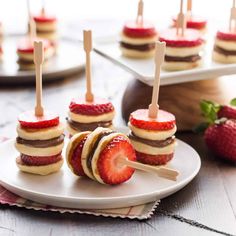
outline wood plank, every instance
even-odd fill
[[[194,220],[213,228],[233,234],[236,234],[236,222],[234,214],[224,186],[223,179],[217,164],[212,156],[207,152],[201,136],[187,133],[182,133],[177,136],[191,145],[197,150],[201,157],[202,161],[202,166],[199,174],[192,183],[191,183],[179,192],[163,200],[160,209],[175,214]]]

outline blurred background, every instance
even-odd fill
[[[44,0],[48,12],[57,16],[60,22],[61,27],[61,31],[67,34],[67,30],[74,34],[82,28],[85,27],[89,27],[96,31],[93,33],[97,36],[107,35],[115,32],[122,26],[123,22],[129,19],[133,19],[136,15],[137,4],[137,0],[77,0]],[[1,0],[0,15],[0,19],[3,23],[4,27],[6,33],[24,33],[26,30],[27,15],[26,0]],[[195,0],[193,3],[194,14],[206,17],[210,20],[210,24],[214,23],[214,26],[223,26],[228,24],[229,13],[232,2],[231,0]],[[153,21],[154,21],[159,29],[165,28],[170,22],[170,15],[176,15],[179,4],[179,0],[145,0],[144,17]],[[39,11],[43,0],[31,0],[30,2],[32,12],[37,14]],[[106,20],[110,18],[110,22]]]

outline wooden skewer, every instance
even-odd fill
[[[94,96],[92,92],[91,79],[91,68],[90,57],[90,53],[92,49],[92,34],[91,30],[87,30],[89,31],[84,30],[83,32],[84,42],[84,48],[86,55],[86,81],[87,89],[85,97],[87,102],[93,102],[94,98]]]
[[[180,0],[180,11],[177,17],[176,26],[176,34],[179,35],[184,36],[184,32],[186,27],[186,21],[185,16],[183,12],[183,0]],[[180,31],[181,29],[181,34],[179,33]]]
[[[187,0],[187,12],[191,14],[192,12],[192,0]]]
[[[45,16],[45,0],[42,0],[42,4],[41,13],[42,16]]]
[[[158,114],[159,107],[158,102],[159,93],[160,81],[160,76],[161,64],[162,64],[164,60],[165,50],[165,42],[156,42],[155,53],[155,76],[153,88],[152,97],[152,101],[150,105],[149,106],[149,117],[152,118],[156,118]]]
[[[29,33],[30,41],[33,42],[33,41],[36,37],[36,27],[35,22],[31,14],[30,8],[30,4],[29,0],[27,0],[27,9],[28,13],[29,25]]]
[[[229,25],[229,31],[232,32],[236,30],[236,11],[235,0],[233,0],[233,4],[231,10]]]
[[[43,116],[44,114],[44,110],[42,104],[42,66],[44,58],[43,44],[42,41],[35,41],[34,44],[34,58],[36,77],[36,100],[35,115],[38,116]]]
[[[136,19],[136,23],[142,25],[143,23],[143,9],[144,5],[143,0],[140,0],[138,4],[138,10]]]
[[[176,181],[177,177],[179,174],[179,172],[175,170],[168,168],[162,166],[158,167],[147,165],[137,162],[128,160],[127,158],[120,157],[118,160],[119,164],[124,165],[126,165],[132,167],[132,168],[148,172],[154,173],[161,177],[174,181]]]

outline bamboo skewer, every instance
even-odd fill
[[[164,60],[165,50],[165,42],[156,42],[155,53],[155,76],[153,88],[152,97],[152,101],[150,105],[149,106],[149,117],[152,118],[156,118],[158,115],[159,106],[158,103],[159,92],[160,82],[160,76],[161,64],[162,64]]]
[[[29,25],[29,37],[31,42],[33,42],[33,41],[36,37],[36,27],[35,22],[31,14],[30,8],[30,4],[29,0],[27,0],[27,9],[28,13]]]
[[[34,61],[35,65],[36,81],[36,100],[35,115],[38,116],[43,116],[44,114],[44,110],[42,104],[42,66],[44,58],[43,44],[42,41],[35,41],[34,44]]]
[[[147,165],[137,162],[128,160],[127,158],[120,157],[118,160],[118,162],[122,165],[126,165],[135,169],[141,170],[143,171],[150,172],[156,174],[161,177],[164,178],[174,181],[176,181],[178,175],[179,175],[178,171],[168,168],[162,166],[158,167],[149,165]]]
[[[182,36],[184,36],[184,34],[186,26],[186,20],[185,16],[183,12],[183,0],[180,0],[180,11],[177,17],[176,26],[176,34]],[[181,34],[180,32],[181,30]]]
[[[236,30],[236,11],[235,0],[233,0],[233,4],[231,10],[229,24],[229,31],[231,32],[235,32]]]
[[[86,30],[83,31],[84,41],[84,48],[86,55],[86,84],[87,90],[85,96],[87,102],[93,102],[94,98],[94,96],[92,92],[91,77],[91,68],[90,55],[92,48],[92,34],[91,30],[86,31]]]
[[[136,19],[136,23],[140,25],[143,25],[143,11],[144,5],[143,0],[140,0],[138,4],[138,10]]]

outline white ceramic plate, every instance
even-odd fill
[[[166,85],[175,84],[206,79],[212,79],[216,78],[220,76],[234,74],[236,73],[236,64],[222,64],[216,63],[212,61],[212,51],[214,42],[213,38],[213,34],[210,34],[205,37],[207,37],[207,41],[205,46],[205,50],[203,54],[203,63],[202,67],[196,68],[190,70],[178,71],[170,72],[162,70],[161,73],[161,85]],[[94,51],[104,57],[116,64],[120,66],[124,69],[130,72],[140,80],[145,83],[149,85],[153,85],[154,71],[154,59],[132,59],[122,56],[119,47],[119,41],[118,43],[119,36],[117,36],[117,40],[111,39],[106,39],[100,40],[95,46]]]
[[[10,191],[20,196],[37,202],[60,207],[86,209],[97,209],[116,208],[132,206],[149,202],[166,197],[178,191],[190,182],[197,174],[200,168],[201,162],[199,156],[195,150],[185,143],[179,140],[176,148],[175,157],[168,166],[176,169],[181,173],[176,182],[161,178],[153,174],[137,171],[129,181],[123,184],[116,186],[106,186],[85,178],[78,178],[72,174],[65,163],[62,169],[57,173],[47,176],[40,176],[28,174],[19,171],[15,163],[15,158],[19,155],[14,147],[14,140],[12,139],[0,145],[0,184]]]

